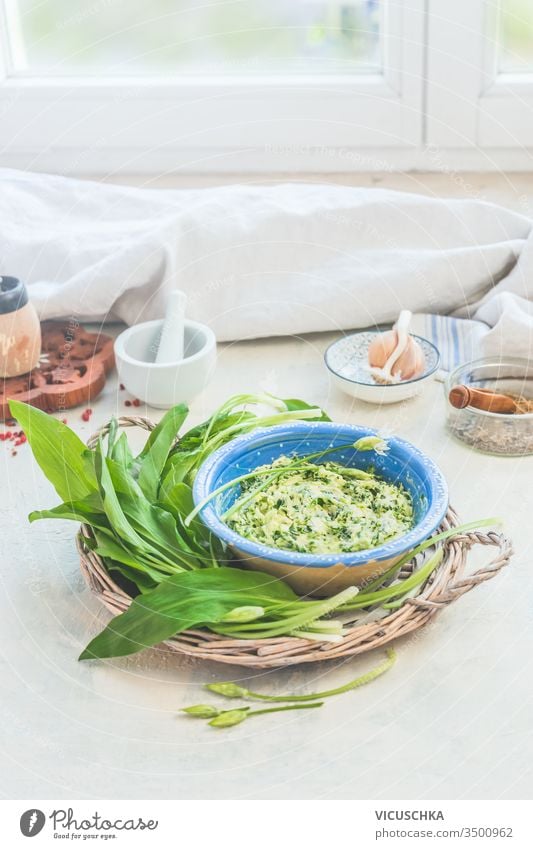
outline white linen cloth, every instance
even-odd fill
[[[449,336],[447,349],[452,365],[458,350],[451,327],[460,327],[463,341],[473,335],[476,354],[530,354],[533,338],[533,248],[532,221],[523,215],[480,200],[446,200],[386,190],[311,184],[243,185],[198,189],[162,190],[127,187],[0,169],[0,272],[24,279],[42,319],[73,316],[79,319],[120,319],[130,324],[164,315],[167,293],[177,286],[189,295],[188,317],[208,323],[221,340],[360,328],[393,321],[401,308],[432,315],[453,315],[476,320],[476,324],[445,321],[441,328],[441,341]],[[434,322],[430,317],[419,319],[430,332]]]

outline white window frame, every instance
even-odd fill
[[[426,140],[428,145],[446,150],[472,151],[485,152],[485,157],[478,156],[479,162],[502,161],[504,151],[513,151],[517,165],[531,168],[533,164],[532,153],[526,149],[533,148],[533,74],[500,73],[498,68],[497,55],[497,9],[499,0],[429,0],[430,15],[428,21],[428,71]],[[448,53],[453,44],[453,57]]]
[[[373,170],[533,170],[533,74],[500,74],[496,68],[494,6],[499,0],[384,0],[383,73],[337,76],[321,75],[186,77],[181,79],[58,77],[43,78],[14,74],[9,67],[5,21],[0,21],[0,166],[83,175],[211,173],[341,172]]]
[[[338,76],[188,77],[181,80],[144,78],[113,79],[75,78],[42,78],[14,74],[10,69],[6,40],[0,47],[0,163],[7,166],[74,173],[163,173],[167,171],[289,171],[295,168],[322,172],[365,169],[376,151],[415,151],[421,142],[422,122],[425,0],[384,0],[383,73]]]

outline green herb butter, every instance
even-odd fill
[[[354,476],[356,471],[332,462],[320,464],[304,463],[270,480],[264,476],[241,483],[241,494],[228,519],[228,525],[240,535],[256,542],[280,549],[312,554],[352,552],[373,548],[403,534],[413,527],[413,510],[411,496],[403,487],[375,478],[361,480]],[[292,462],[290,458],[282,456],[271,465],[260,469],[272,468],[273,473]]]

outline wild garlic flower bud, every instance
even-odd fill
[[[241,606],[233,609],[224,615],[221,620],[222,622],[241,623],[251,622],[264,616],[265,612],[264,608],[260,606]]]
[[[250,691],[232,682],[220,682],[206,685],[206,688],[211,691],[229,698],[240,698],[247,697]]]
[[[245,720],[248,715],[245,710],[237,709],[222,712],[208,723],[211,726],[219,728],[230,727],[239,724]]]
[[[220,712],[216,707],[204,704],[199,704],[188,707],[182,709],[182,711],[194,717],[209,719],[218,716]]]
[[[382,456],[389,450],[389,446],[386,440],[378,436],[369,436],[367,437],[363,437],[357,440],[354,444],[354,448],[359,451],[374,451]]]

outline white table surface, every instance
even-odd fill
[[[57,498],[24,445],[13,458],[6,444],[0,444],[2,476],[1,592],[2,772],[0,791],[5,798],[170,798],[184,799],[383,798],[529,798],[532,790],[531,687],[532,583],[531,544],[533,459],[492,458],[475,453],[446,435],[442,384],[432,383],[421,398],[382,409],[351,401],[333,388],[321,358],[331,335],[316,335],[300,339],[271,340],[220,346],[217,372],[209,389],[192,404],[190,423],[199,422],[231,393],[264,389],[284,397],[300,397],[324,406],[335,420],[385,427],[417,444],[441,466],[448,480],[453,503],[464,520],[499,514],[518,551],[507,571],[446,609],[423,631],[398,643],[399,660],[392,671],[366,688],[329,700],[320,711],[260,717],[225,732],[177,715],[179,706],[206,701],[202,682],[251,678],[246,670],[197,661],[165,653],[146,652],[128,659],[79,663],[76,657],[109,617],[82,582],[74,542],[75,524],[46,521],[29,525],[25,518],[30,509],[55,505]],[[254,686],[273,692],[331,687],[350,679],[381,660],[381,652],[352,661],[252,674]],[[114,374],[93,407],[91,423],[83,423],[80,409],[67,412],[68,422],[85,439],[113,413],[144,412],[125,408],[127,393],[119,391]]]

